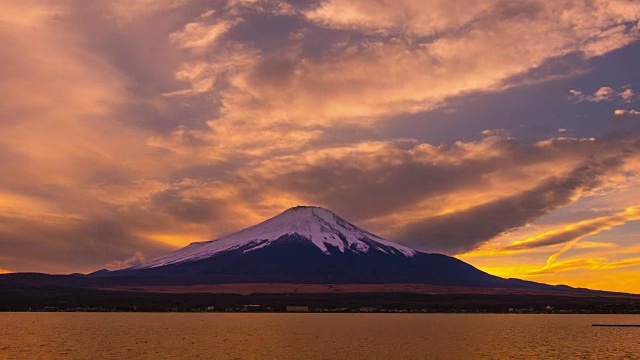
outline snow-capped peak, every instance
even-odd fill
[[[416,253],[413,249],[388,241],[366,231],[350,223],[324,208],[311,206],[295,206],[268,220],[217,240],[192,243],[186,247],[137,267],[133,269],[151,268],[179,263],[199,260],[211,257],[223,252],[231,251],[241,248],[243,252],[253,251],[268,245],[285,235],[297,234],[309,240],[325,254],[330,255],[329,246],[336,248],[341,252],[349,251],[359,253],[366,253],[371,250],[398,254],[411,257]]]

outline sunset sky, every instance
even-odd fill
[[[213,239],[267,219],[295,205],[319,205],[378,235],[423,251],[450,254],[492,274],[549,283],[640,293],[640,40],[640,3],[636,0],[460,0],[302,0],[194,0],[30,1],[1,1],[0,7],[0,273],[32,271],[52,273],[90,272],[102,268],[115,269],[137,264],[193,242]]]

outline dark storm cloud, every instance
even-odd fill
[[[470,250],[502,233],[521,227],[576,199],[601,187],[619,173],[625,162],[638,152],[637,133],[611,135],[600,140],[560,138],[548,141],[529,143],[508,138],[501,131],[499,137],[490,134],[488,138],[475,142],[445,145],[422,152],[410,146],[395,143],[368,153],[352,149],[324,155],[307,154],[317,159],[297,163],[292,159],[283,159],[275,164],[264,164],[275,174],[273,178],[258,178],[261,188],[270,188],[273,192],[292,193],[312,204],[324,205],[355,223],[430,204],[437,211],[448,207],[447,201],[452,200],[465,204],[465,196],[487,193],[494,194],[495,199],[438,216],[421,215],[417,212],[407,211],[410,218],[417,219],[391,233],[383,227],[371,230],[386,232],[387,237],[428,251],[456,254]],[[514,180],[521,184],[520,190],[500,185]],[[549,241],[564,242],[563,238]]]
[[[622,157],[612,157],[601,161],[590,160],[576,168],[567,176],[563,178],[550,178],[537,187],[515,194],[511,195],[462,211],[430,218],[408,225],[397,237],[427,251],[457,254],[471,250],[500,234],[519,227],[539,218],[552,210],[571,202],[573,198],[581,192],[593,190],[602,184],[602,178],[608,174],[619,169],[623,163]],[[567,241],[566,238],[559,237],[548,241],[557,243]],[[567,236],[577,235],[568,233]]]
[[[477,142],[444,144],[422,153],[411,145],[394,144],[372,153],[360,153],[356,150],[346,151],[345,155],[326,155],[321,160],[311,163],[295,164],[283,160],[282,165],[276,167],[279,173],[272,179],[259,179],[261,185],[285,192],[293,192],[315,204],[322,204],[355,221],[368,219],[411,207],[418,203],[437,197],[462,191],[491,187],[492,176],[502,176],[514,178],[527,176],[527,166],[539,166],[549,172],[554,166],[574,162],[581,162],[592,156],[608,156],[621,150],[627,141],[618,137],[606,141],[596,142],[573,139],[558,139],[545,143],[530,143],[513,139],[492,136]],[[566,179],[566,186],[570,186],[573,178],[583,172],[585,180],[594,170],[587,171],[578,169],[571,179]],[[553,188],[553,182],[547,186]]]
[[[487,172],[486,164],[469,164],[469,166],[437,166],[410,162],[390,167],[383,167],[370,171],[364,171],[346,162],[333,162],[328,161],[320,166],[290,173],[278,179],[278,186],[305,194],[312,203],[324,204],[338,213],[348,215],[355,221],[393,212],[401,208],[408,207],[428,197],[450,192],[462,188],[480,185],[485,182],[480,175]]]
[[[123,260],[138,252],[150,257],[154,257],[170,251],[172,247],[136,236],[129,227],[118,219],[95,218],[91,219],[51,217],[45,221],[35,222],[31,220],[5,216],[0,216],[1,225],[0,230],[0,257],[4,267],[11,269],[35,270],[52,273],[65,273],[71,268],[87,272],[94,271],[116,260]]]
[[[206,224],[210,223],[213,219],[223,217],[228,210],[228,205],[221,201],[213,199],[201,197],[187,197],[179,191],[172,189],[154,195],[150,202],[150,205],[167,213],[177,220],[196,223]]]

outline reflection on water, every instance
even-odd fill
[[[640,359],[640,328],[592,328],[591,323],[640,323],[640,315],[599,315],[411,314],[305,314],[212,313],[202,314],[168,313],[149,314],[137,313],[0,313],[0,358],[17,359],[52,358],[95,359],[164,358],[245,359],[473,359]]]

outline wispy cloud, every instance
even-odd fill
[[[499,1],[474,2],[470,1],[463,4],[454,4],[450,2],[438,0],[428,2],[408,0],[396,1],[379,1],[374,4],[360,0],[331,0],[320,2],[317,6],[305,12],[305,17],[311,21],[320,25],[338,29],[351,29],[368,33],[399,34],[408,34],[414,36],[424,36],[459,28],[486,17],[491,10],[495,9]],[[466,11],[458,11],[462,5]]]
[[[584,102],[584,101],[593,103],[608,102],[614,101],[619,98],[621,103],[631,103],[635,101],[636,97],[634,90],[628,85],[627,85],[617,90],[608,86],[601,87],[592,94],[584,94],[582,91],[574,89],[569,90],[569,97],[572,102],[577,103]]]
[[[637,95],[635,91],[629,86],[625,86],[622,91],[618,93],[618,95],[624,103],[630,103],[634,102],[637,98]]]
[[[110,270],[115,270],[122,269],[143,264],[145,261],[145,257],[142,252],[136,251],[129,257],[124,260],[115,260],[105,265],[106,268]]]
[[[543,268],[531,272],[527,275],[551,274],[568,271],[583,270],[583,269],[596,271],[601,270],[609,270],[640,266],[640,258],[632,258],[614,261],[604,258],[585,258],[581,259],[573,259],[557,262]]]
[[[614,116],[619,117],[635,117],[640,116],[640,111],[633,109],[625,110],[627,109],[616,109],[614,112]]]
[[[556,245],[570,243],[574,244],[578,241],[587,236],[596,234],[602,231],[611,229],[611,228],[622,225],[630,221],[635,221],[640,220],[640,206],[635,206],[613,215],[600,217],[582,221],[574,224],[567,225],[561,229],[553,230],[525,240],[516,242],[511,245],[506,247],[505,250],[522,250]]]

